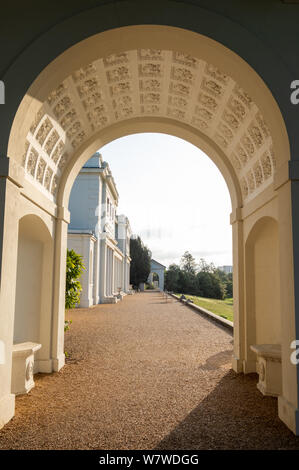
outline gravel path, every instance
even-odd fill
[[[27,395],[16,398],[16,416],[0,432],[0,449],[258,449],[299,448],[299,442],[277,417],[277,399],[262,396],[256,388],[257,375],[253,374],[245,376],[235,374],[231,369],[232,337],[228,331],[214,324],[175,300],[165,302],[160,293],[154,292],[125,297],[123,301],[115,305],[102,305],[89,309],[77,309],[69,312],[68,317],[73,320],[70,331],[66,333],[66,349],[70,356],[66,366],[60,372],[49,375],[39,374],[35,376],[36,387]]]

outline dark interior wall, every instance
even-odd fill
[[[284,62],[288,68],[294,72],[298,72],[299,58],[297,51],[299,40],[299,29],[298,25],[299,13],[299,4],[285,3],[280,0],[176,0],[170,2],[150,0],[83,0],[54,0],[42,2],[37,0],[2,2],[0,9],[0,33],[1,37],[0,48],[0,78],[16,58],[24,49],[45,32],[62,22],[81,13],[106,5],[111,13],[111,24],[117,25],[134,24],[134,20],[143,15],[143,23],[155,23],[163,18],[167,25],[167,20],[172,21],[173,16],[168,4],[186,4],[222,15],[252,32],[258,38],[268,44]],[[200,24],[200,15],[193,19]],[[85,38],[90,34],[85,30]],[[71,35],[69,35],[70,43],[72,43]],[[125,5],[126,13],[122,10]]]

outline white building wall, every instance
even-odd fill
[[[100,201],[100,179],[98,174],[87,173],[79,174],[74,183],[71,193],[69,207],[71,218],[69,226],[69,230],[82,230],[80,229],[89,230],[95,232],[95,228],[98,222],[97,208],[98,208]]]
[[[118,224],[118,246],[122,252],[124,256],[122,266],[122,278],[123,292],[129,292],[130,276],[130,260],[131,262],[130,253],[130,239],[132,234],[128,218],[123,214],[118,216],[117,220]]]
[[[131,233],[127,217],[123,216],[116,216],[118,201],[118,195],[112,175],[107,163],[103,162],[99,154],[95,154],[83,167],[76,179],[71,192],[69,206],[71,214],[71,220],[69,228],[69,246],[74,246],[74,250],[83,256],[85,265],[87,269],[82,276],[81,282],[83,287],[80,306],[88,306],[98,303],[114,302],[120,287],[122,292],[129,292],[129,244]],[[94,235],[91,248],[86,240],[80,239],[79,232],[89,232]],[[92,256],[89,254],[92,249]],[[93,262],[89,261],[92,257]]]

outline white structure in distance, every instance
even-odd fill
[[[68,248],[82,255],[85,268],[80,280],[82,287],[80,307],[88,307],[101,303],[115,303],[122,298],[129,290],[130,262],[130,239],[132,234],[128,218],[124,215],[117,215],[117,210],[119,195],[108,163],[104,161],[100,153],[96,153],[85,163],[75,181],[70,195],[69,208],[71,215],[71,219],[68,232]]]
[[[229,274],[233,272],[233,266],[229,265],[225,265],[223,266],[219,266],[218,269],[226,273],[227,274]]]
[[[151,270],[148,278],[148,282],[158,288],[162,291],[164,290],[164,275],[166,267],[160,263],[153,259],[151,259]],[[156,275],[158,279],[156,281],[154,278],[154,274]]]

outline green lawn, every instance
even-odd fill
[[[195,304],[208,310],[215,314],[220,316],[228,320],[233,321],[233,298],[227,298],[224,300],[220,300],[200,297],[184,294],[186,298],[192,299]],[[179,296],[182,294],[175,294]]]

